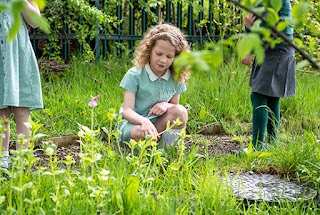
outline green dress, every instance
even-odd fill
[[[31,110],[36,109],[43,108],[42,94],[39,70],[36,57],[31,44],[26,25],[23,21],[19,31],[19,32],[15,38],[10,42],[7,38],[7,34],[12,24],[13,20],[10,13],[8,11],[0,12],[0,109],[6,108],[10,106],[31,108]],[[8,0],[0,0],[0,4],[7,3]]]
[[[148,117],[148,113],[153,106],[157,103],[162,102],[169,102],[175,95],[179,95],[186,91],[186,84],[182,81],[176,82],[173,77],[170,70],[167,70],[165,74],[161,77],[157,77],[151,69],[150,65],[146,64],[143,68],[138,68],[134,67],[128,70],[128,71],[123,78],[120,84],[120,87],[131,92],[135,94],[135,104],[134,111],[140,115],[144,117],[149,119],[153,123],[156,121],[158,116],[153,114]],[[121,142],[130,140],[130,132],[134,125],[126,121],[124,121],[119,127],[121,134],[119,141]],[[123,103],[119,112],[123,116]]]

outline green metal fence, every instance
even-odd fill
[[[123,20],[113,29],[112,33],[106,31],[94,23],[91,24],[96,26],[98,33],[94,39],[89,41],[91,47],[94,52],[95,58],[99,59],[102,57],[106,57],[110,54],[115,54],[120,55],[123,49],[132,50],[135,45],[137,40],[140,40],[143,34],[149,27],[158,23],[172,23],[181,29],[186,35],[187,39],[191,44],[195,44],[201,47],[205,41],[212,40],[217,40],[221,35],[222,28],[227,28],[231,19],[233,23],[239,24],[239,15],[232,17],[232,13],[238,15],[238,11],[223,0],[199,0],[197,1],[165,0],[163,4],[158,4],[154,7],[147,7],[149,3],[148,0],[126,0],[118,1],[115,10],[112,15],[116,16],[118,20]],[[77,38],[76,33],[71,31],[68,27],[68,23],[64,22],[62,30],[59,34],[57,43],[59,43],[61,50],[61,59],[68,59],[72,54],[72,52],[83,52],[83,46],[77,43]],[[36,53],[39,58],[42,55],[39,43],[45,44],[49,36],[35,30],[30,32],[30,37]],[[100,10],[106,8],[110,2],[106,0],[88,0],[90,4]],[[226,17],[226,10],[229,10],[230,17]],[[116,53],[111,51],[116,49]]]

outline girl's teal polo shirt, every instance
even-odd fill
[[[148,63],[144,67],[140,68],[133,67],[127,71],[120,84],[120,87],[133,93],[136,95],[135,102],[134,111],[142,116],[152,119],[158,117],[155,115],[147,116],[150,110],[156,103],[163,102],[169,102],[173,96],[178,95],[186,91],[186,84],[182,81],[179,82],[175,81],[169,69],[166,72],[162,77],[157,77],[153,72]],[[119,113],[122,114],[123,110],[123,104]]]

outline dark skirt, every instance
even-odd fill
[[[265,52],[265,59],[261,65],[257,65],[256,60],[254,61],[251,73],[250,80],[250,85],[252,89],[252,92],[254,92],[273,97],[287,97],[295,95],[296,89],[296,75],[295,66],[296,64],[295,59],[294,48],[284,44],[280,44],[273,49],[267,48]]]

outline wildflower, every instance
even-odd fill
[[[98,101],[97,101],[100,97],[100,95],[98,95],[92,98],[92,100],[87,104],[92,108],[93,108],[97,106],[98,105]]]

